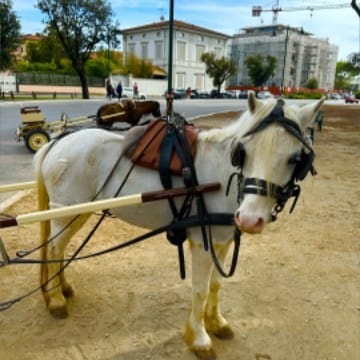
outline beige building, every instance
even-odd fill
[[[20,44],[18,48],[14,51],[14,55],[17,60],[20,60],[25,58],[27,54],[27,48],[30,43],[39,43],[42,38],[42,36],[37,34],[36,35],[30,34],[25,34],[27,35],[22,35],[20,38]]]
[[[238,65],[238,73],[229,81],[229,85],[251,85],[251,80],[247,74],[247,69],[243,62],[248,56],[261,55],[265,56],[270,55],[277,58],[277,67],[273,76],[266,85],[272,85],[298,88],[304,86],[309,78],[316,78],[319,83],[319,87],[328,90],[333,89],[335,78],[336,64],[339,48],[329,43],[328,39],[314,38],[311,33],[305,32],[301,29],[278,24],[274,25],[244,28],[242,33],[234,35],[232,39],[231,51],[231,55]]]
[[[205,72],[205,64],[199,59],[204,52],[215,52],[219,57],[228,55],[228,42],[231,37],[225,34],[180,21],[174,19],[173,40],[173,55],[172,78],[173,87],[183,89],[190,87],[196,89],[203,89],[210,90],[213,88],[212,79],[208,77]],[[124,59],[126,60],[127,55],[132,54],[139,58],[151,60],[153,64],[168,72],[169,34],[169,21],[161,21],[155,23],[122,30]]]

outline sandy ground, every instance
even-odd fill
[[[327,105],[325,109],[323,132],[315,132],[315,143],[317,176],[302,182],[302,195],[293,214],[289,215],[285,209],[278,221],[268,226],[262,236],[243,236],[238,269],[233,277],[223,282],[222,300],[224,313],[231,322],[235,333],[234,339],[226,341],[214,340],[219,360],[257,359],[287,360],[360,359],[360,204],[359,180],[360,176],[360,106],[339,106]],[[0,360],[72,359],[142,360],[195,359],[182,339],[184,325],[190,310],[191,277],[190,254],[186,248],[187,278],[183,281],[179,279],[176,249],[161,235],[116,253],[72,264],[67,273],[75,288],[75,295],[70,302],[70,317],[65,320],[56,320],[49,315],[38,291],[0,314]],[[38,265],[16,265],[0,269],[0,301],[11,299],[34,289],[38,283]],[[91,251],[103,249],[144,231],[109,218],[92,241]],[[37,244],[38,224],[14,228],[3,229],[0,234],[11,257],[17,250],[32,248]],[[7,211],[11,214],[27,213],[36,209],[36,195],[32,193]],[[95,215],[68,249],[68,255],[73,251],[96,220]],[[207,126],[224,124],[226,119],[206,119]]]

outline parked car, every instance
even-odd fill
[[[132,87],[123,87],[122,98],[128,98],[132,99],[133,97],[133,91]],[[140,100],[141,98],[142,100],[146,99],[146,94],[143,94],[145,93],[139,91],[138,95]]]
[[[238,94],[238,98],[241,99],[247,99],[248,97],[248,90],[244,90],[242,91]]]
[[[204,90],[198,90],[199,98],[206,99],[210,98],[210,95],[208,91]]]
[[[359,103],[359,100],[357,99],[353,96],[347,96],[343,99],[345,99],[345,103]]]
[[[184,89],[174,89],[172,90],[173,96],[173,98],[176,99],[182,99],[186,98],[186,90]],[[164,94],[165,99],[167,95],[167,89]]]
[[[274,95],[269,91],[259,91],[261,92],[257,93],[257,96],[259,99],[263,99],[274,98]]]
[[[335,100],[337,100],[342,99],[341,95],[337,93],[331,93],[330,95],[330,99]]]
[[[237,98],[236,93],[236,91],[232,90],[228,90],[222,93],[224,97],[229,98],[237,99],[235,98]]]
[[[236,96],[233,92],[227,91],[220,92],[220,95],[217,89],[213,89],[210,93],[210,98],[220,98],[225,99],[236,98]]]
[[[191,99],[205,99],[210,97],[209,93],[208,92],[204,90],[200,90],[192,89],[191,92]]]

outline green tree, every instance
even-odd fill
[[[110,3],[105,0],[38,0],[37,7],[44,13],[45,17],[44,21],[49,29],[53,30],[62,45],[65,53],[70,60],[73,68],[79,77],[81,85],[83,98],[88,100],[89,96],[88,85],[86,75],[86,64],[90,58],[90,55],[94,50],[97,44],[104,42],[109,46],[116,47],[119,43],[118,37],[120,33],[117,29],[117,24],[112,24],[112,17],[113,15]]]
[[[45,33],[38,44],[38,48],[41,59],[45,59],[43,61],[51,62],[56,64],[56,66],[61,68],[61,59],[68,58],[60,41],[54,29],[50,27],[51,28],[46,28]]]
[[[252,81],[255,87],[259,87],[266,83],[273,75],[277,65],[277,60],[274,56],[269,55],[265,57],[261,55],[257,55],[253,56],[250,56],[246,58],[245,62],[244,62],[248,70],[248,74]]]
[[[217,89],[217,93],[220,94],[221,85],[229,78],[235,74],[237,70],[235,63],[231,60],[228,59],[223,56],[221,58],[217,58],[215,53],[211,52],[209,53],[203,53],[201,56],[201,61],[205,63],[206,67],[206,72],[213,80],[213,84]]]
[[[88,61],[86,67],[86,72],[88,76],[93,76],[106,78],[109,74],[109,66],[111,74],[118,74],[122,72],[118,70],[122,67],[122,62],[119,56],[117,51],[110,51],[108,54],[108,51],[101,50],[96,52],[95,56]]]
[[[153,65],[151,61],[137,58],[134,54],[130,53],[127,57],[126,62],[123,73],[126,74],[130,73],[134,76],[137,77],[150,78],[152,77],[153,69]]]
[[[351,76],[356,76],[360,74],[360,52],[356,53],[353,53],[349,55],[347,60],[348,60],[347,70],[350,72]]]
[[[317,79],[314,77],[312,77],[308,79],[305,86],[306,86],[306,88],[314,90],[318,88],[319,83]]]
[[[353,64],[352,62],[348,61],[340,61],[336,63],[335,83],[334,87],[337,89],[345,90],[349,90],[351,87],[351,81],[352,77],[356,76],[360,71],[356,69],[356,63]]]
[[[19,39],[20,37],[20,23],[15,13],[12,9],[12,0],[4,0],[0,2],[0,70],[4,70],[10,68],[12,64],[13,60],[13,53],[18,47],[20,43]]]

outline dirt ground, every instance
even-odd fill
[[[224,313],[230,321],[235,333],[234,339],[225,341],[213,339],[219,360],[257,359],[290,360],[360,360],[360,198],[360,107],[355,105],[338,106],[324,105],[324,123],[322,132],[315,131],[315,144],[317,177],[307,178],[302,184],[302,193],[294,213],[289,216],[287,207],[276,222],[269,225],[261,236],[243,236],[238,267],[234,276],[223,282],[222,302]],[[183,341],[182,334],[190,309],[191,285],[190,252],[186,249],[187,277],[183,282],[179,277],[176,249],[162,235],[124,250],[74,264],[66,272],[74,286],[76,295],[70,300],[70,316],[64,320],[57,320],[49,316],[39,291],[0,314],[0,359],[43,360],[72,359],[141,360],[196,359]],[[38,265],[18,265],[0,268],[0,302],[22,295],[38,286]],[[92,240],[91,251],[102,249],[143,232],[143,230],[109,218]],[[3,229],[0,234],[10,255],[14,256],[16,250],[33,248],[37,243],[38,224]],[[36,209],[36,194],[32,193],[6,212],[12,214],[28,213]],[[96,220],[95,215],[68,249],[69,256]],[[224,116],[204,120],[207,126],[226,124],[226,120]],[[226,117],[232,118],[238,114],[232,113]]]

